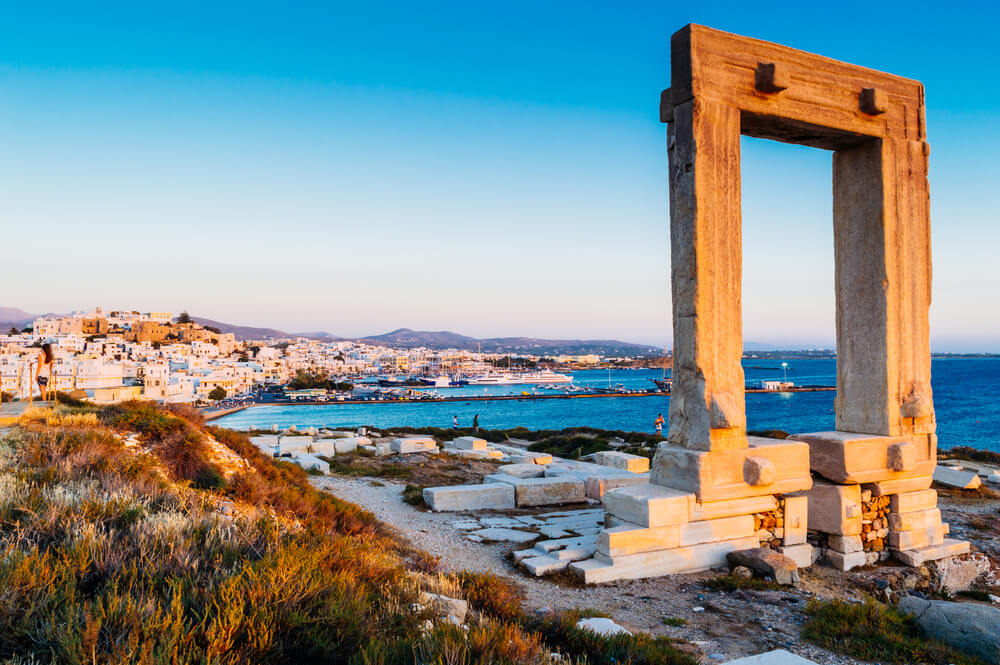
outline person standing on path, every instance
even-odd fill
[[[458,428],[459,428],[457,415],[456,414],[453,418],[453,430],[458,430]]]
[[[661,412],[654,421],[654,425],[657,436],[662,436],[662,429],[665,421],[663,416]]]
[[[49,389],[48,384],[51,378],[54,359],[51,344],[47,342],[41,345],[38,355],[35,379],[40,391],[40,400],[47,401],[49,397]]]
[[[479,431],[478,418],[478,414],[475,414],[473,420],[473,425],[474,431],[478,432]]]

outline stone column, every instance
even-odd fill
[[[734,107],[696,98],[675,107],[668,131],[672,268],[673,334],[674,339],[669,441],[696,450],[722,450],[748,447],[745,429],[744,375],[742,369],[740,119],[740,112]]]
[[[837,430],[878,435],[933,434],[935,425],[931,391],[928,311],[931,297],[931,268],[927,144],[921,141],[887,138],[867,141],[855,147],[835,151],[833,162],[833,185],[837,315],[838,390],[835,405]]]

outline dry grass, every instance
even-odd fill
[[[390,536],[370,513],[312,488],[300,467],[266,458],[241,434],[204,426],[181,412],[136,402],[105,409],[61,405],[47,413],[30,414],[0,445],[0,662],[119,663],[450,663],[550,663],[553,650],[569,655],[568,663],[694,663],[665,641],[642,636],[603,638],[575,628],[575,613],[537,619],[522,612],[518,590],[497,577],[465,573],[453,576],[434,575],[439,562]],[[248,460],[248,468],[212,491],[200,490],[190,477],[205,465],[203,444],[207,433]],[[416,605],[423,589],[464,596],[475,610],[465,629],[442,622]],[[125,448],[122,434],[140,432],[142,446]]]

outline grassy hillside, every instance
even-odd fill
[[[495,576],[473,574],[437,574],[437,562],[389,533],[369,512],[312,489],[299,467],[262,456],[242,434],[204,426],[196,413],[135,402],[103,409],[76,402],[26,414],[19,426],[0,439],[0,662],[20,663],[548,663],[556,651],[571,661],[594,663],[695,663],[666,639],[644,636],[604,638],[576,629],[573,613],[540,617],[522,612],[517,591]],[[450,624],[420,602],[422,591],[466,598],[474,611],[464,627]]]

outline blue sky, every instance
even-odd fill
[[[936,350],[1000,350],[1000,308],[997,303],[1000,190],[1000,96],[992,51],[1000,10],[984,4],[856,3],[760,6],[743,3],[495,3],[215,4],[174,2],[164,5],[0,3],[0,304],[40,312],[105,306],[181,311],[232,322],[360,336],[403,326],[486,335],[613,337],[662,344],[670,338],[665,130],[657,118],[658,92],[669,84],[669,35],[693,21],[923,80],[927,89],[935,276],[932,330]],[[783,344],[831,344],[834,331],[830,153],[744,138],[744,323],[746,339]]]

